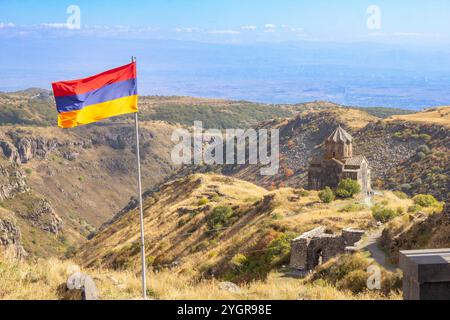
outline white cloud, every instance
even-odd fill
[[[257,28],[256,26],[252,25],[245,25],[240,28],[243,30],[256,30]]]
[[[235,30],[212,30],[207,33],[212,34],[230,35],[234,35],[239,34],[242,32]]]
[[[15,27],[15,24],[10,22],[8,23],[0,22],[0,29],[13,28]]]
[[[70,28],[67,23],[43,23],[39,25],[41,27],[51,29],[70,29]]]
[[[180,32],[185,32],[190,33],[199,31],[199,29],[195,27],[183,27],[181,28],[179,27],[174,30],[179,33]]]
[[[265,28],[264,32],[274,32],[276,31],[276,27],[278,27],[274,24],[265,24],[264,27]]]
[[[299,27],[294,27],[290,29],[292,32],[302,32],[303,30],[303,28]]]

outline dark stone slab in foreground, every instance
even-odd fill
[[[416,250],[400,251],[400,256],[399,265],[403,272],[403,292],[405,300],[450,300],[450,249],[428,249],[424,250]]]

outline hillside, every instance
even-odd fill
[[[272,270],[280,267],[289,261],[291,239],[322,224],[330,231],[337,232],[346,227],[355,227],[367,230],[376,227],[376,222],[372,217],[370,209],[356,199],[338,200],[330,204],[321,203],[316,192],[299,189],[283,188],[270,191],[244,181],[229,177],[211,174],[196,174],[164,184],[159,191],[147,196],[144,203],[147,256],[147,262],[152,269],[161,270],[176,266],[181,272],[194,278],[211,276],[240,283],[255,279],[264,280]],[[116,220],[107,226],[77,252],[75,260],[87,267],[110,267],[118,270],[139,268],[139,232],[138,213],[136,208],[122,214]],[[381,198],[394,207],[403,206],[407,207],[409,203],[401,201],[394,195],[388,192]],[[249,261],[244,268],[236,269],[235,264],[240,258]]]
[[[424,124],[431,124],[442,125],[448,127],[450,126],[450,106],[444,106],[442,107],[438,107],[426,109],[425,111],[406,115],[396,115],[392,116],[387,119],[389,121],[401,121],[414,122]]]
[[[9,168],[12,177],[20,177],[20,190],[14,192],[18,183],[8,179],[1,182],[1,187],[4,193],[0,198],[3,207],[26,219],[43,220],[41,209],[32,207],[32,203],[43,201],[48,211],[54,213],[61,220],[56,228],[45,230],[44,234],[23,225],[21,229],[25,250],[30,253],[39,255],[55,252],[56,245],[45,245],[47,236],[68,249],[72,245],[81,241],[94,231],[115,212],[122,208],[136,192],[136,182],[133,131],[132,123],[112,126],[86,127],[71,131],[64,131],[57,128],[41,127],[1,126],[0,131],[0,152],[6,159],[2,160],[5,168]],[[144,186],[149,187],[159,182],[174,169],[170,161],[171,143],[164,138],[175,128],[169,124],[152,122],[142,124],[141,128]],[[38,220],[31,224],[40,224]]]

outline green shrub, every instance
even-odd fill
[[[268,249],[265,255],[265,259],[268,265],[275,266],[280,264],[284,262],[287,262],[291,252],[291,241],[294,237],[294,233],[283,233],[269,243]]]
[[[205,198],[203,198],[198,201],[198,205],[201,206],[205,205],[210,202],[209,201],[208,199],[204,197]]]
[[[146,262],[147,266],[152,266],[154,264],[156,257],[154,256],[149,256],[146,258]]]
[[[229,222],[233,215],[233,211],[231,207],[229,206],[219,206],[215,208],[214,208],[207,218],[207,223],[209,230],[218,229],[222,228],[228,225]]]
[[[416,151],[417,151],[417,153],[421,152],[425,154],[429,154],[431,152],[430,148],[426,145],[422,145],[418,147]]]
[[[400,199],[408,199],[408,195],[405,193],[401,191],[394,191],[393,193]]]
[[[184,226],[188,221],[188,219],[182,218],[178,221],[177,226],[179,228],[180,228]]]
[[[304,189],[300,189],[296,191],[296,194],[302,197],[307,197],[309,195],[309,191],[308,191]]]
[[[331,203],[335,198],[335,196],[331,188],[327,187],[325,189],[319,192],[319,196],[320,200],[324,203]]]
[[[426,158],[426,154],[422,152],[417,152],[416,155],[416,160],[420,161],[421,160],[425,159]]]
[[[393,219],[399,215],[397,212],[392,209],[386,207],[382,205],[376,204],[372,209],[372,215],[374,219],[380,222],[385,223]]]
[[[344,179],[340,181],[336,190],[336,195],[341,198],[350,198],[359,193],[361,189],[357,181],[352,179]]]
[[[239,253],[235,255],[234,255],[230,262],[230,264],[233,268],[234,270],[239,271],[243,269],[247,263],[248,261],[247,257],[244,255]]]
[[[408,207],[408,213],[416,213],[422,210],[423,208],[422,206],[414,204],[414,205]]]
[[[296,236],[292,233],[288,232],[289,233],[280,233],[272,240],[263,247],[260,252],[256,252],[250,255],[245,256],[245,255],[238,253],[230,260],[231,271],[224,278],[231,281],[249,281],[257,279],[264,279],[271,270],[289,261],[291,250],[291,240]]]
[[[418,205],[422,207],[432,207],[437,205],[438,203],[434,196],[430,195],[422,194],[421,194],[414,196],[413,199],[414,204]]]
[[[411,190],[412,188],[413,187],[409,184],[405,183],[406,184],[402,184],[400,187],[400,188],[403,192],[407,192]]]
[[[76,251],[76,247],[72,245],[68,246],[66,250],[64,255],[65,257],[65,258],[69,259],[73,257],[75,255]]]
[[[337,283],[337,287],[340,289],[345,289],[349,290],[354,294],[356,294],[364,292],[367,288],[367,280],[369,276],[367,272],[364,270],[354,270],[347,274],[342,280]]]
[[[30,168],[26,168],[25,171],[26,174],[29,175],[32,173],[32,169]]]
[[[312,282],[318,279],[323,279],[330,283],[330,284],[335,285],[340,281],[344,279],[348,274],[356,270],[366,270],[371,263],[362,253],[357,253],[355,254],[345,254],[341,256],[331,260],[317,267],[311,278]]]
[[[365,207],[367,206],[360,204],[352,203],[350,204],[349,204],[340,209],[339,208],[339,212],[356,212],[361,211],[367,208]]]

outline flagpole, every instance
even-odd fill
[[[142,191],[141,172],[140,155],[139,138],[138,111],[135,114],[135,122],[136,144],[137,171],[138,177],[138,196],[140,216],[140,223],[141,245],[141,262],[142,270],[141,274],[142,278],[142,296],[145,301],[147,298],[147,290],[146,267],[145,245],[144,228],[144,217],[143,210]],[[130,61],[135,62],[135,57],[132,57]]]

